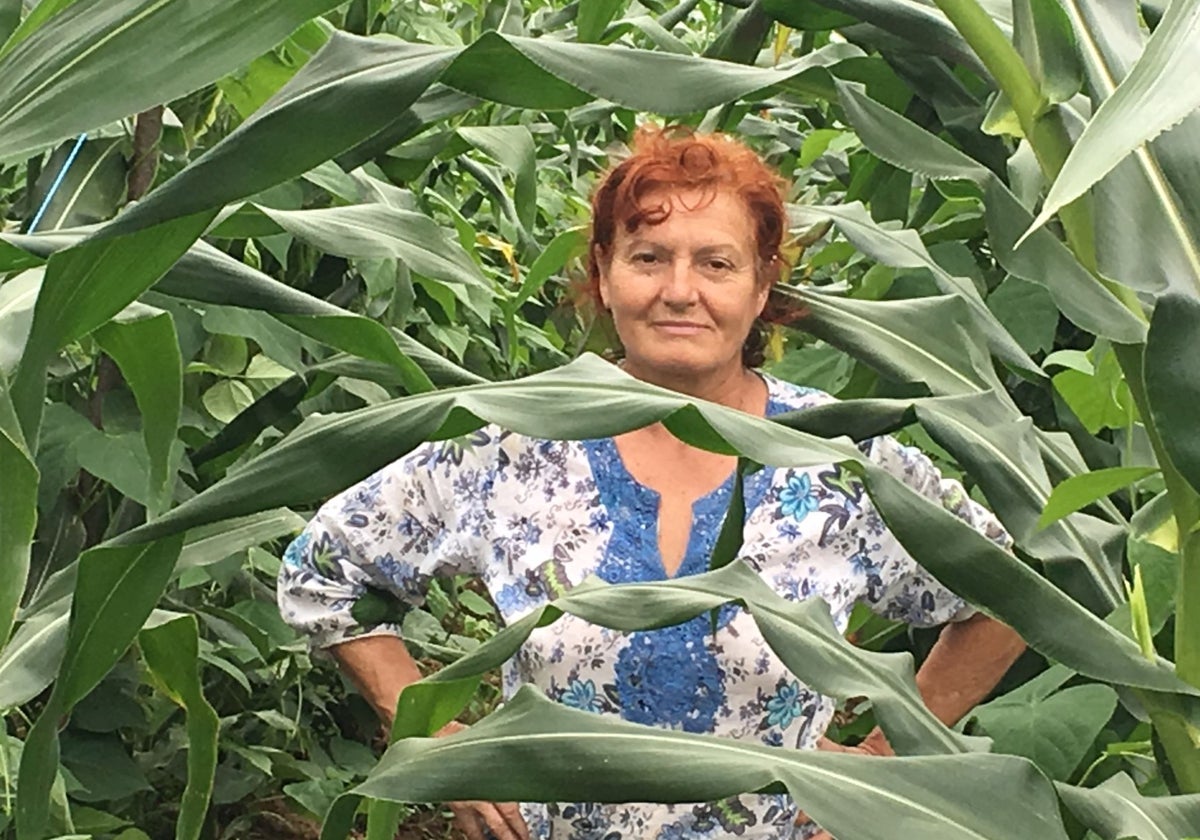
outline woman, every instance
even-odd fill
[[[415,605],[432,573],[473,572],[484,580],[507,623],[594,574],[611,583],[656,580],[705,571],[732,489],[735,459],[691,448],[658,424],[610,439],[570,442],[531,439],[489,426],[466,441],[426,444],[326,504],[286,554],[278,592],[283,615],[334,656],[386,721],[402,688],[421,676],[393,626],[360,627],[350,611],[367,588],[384,589]],[[639,379],[763,417],[832,400],[831,396],[762,375],[759,320],[786,265],[781,249],[786,226],[782,181],[750,150],[725,136],[678,135],[647,127],[639,132],[633,155],[608,173],[594,194],[589,289],[611,318],[624,349],[623,369]],[[1013,632],[977,613],[924,572],[894,539],[858,483],[829,468],[763,469],[746,478],[746,527],[741,557],[785,598],[823,597],[843,629],[855,602],[863,601],[884,615],[926,627],[949,622],[917,678],[931,711],[952,725],[985,696],[1024,647]],[[721,612],[715,637],[708,616],[657,631],[619,634],[568,616],[536,632],[503,673],[506,694],[529,682],[565,704],[640,723],[795,748],[843,749],[823,738],[834,704],[799,684],[770,651],[747,614],[730,606]],[[506,804],[454,803],[456,822],[470,837],[638,840],[732,836],[751,838],[811,837],[818,831],[785,796],[741,796],[719,803],[687,805]],[[869,456],[1003,545],[1009,540],[998,522],[919,453],[883,436],[869,443]],[[877,753],[890,751],[878,731],[855,750]]]

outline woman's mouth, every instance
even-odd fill
[[[684,321],[656,321],[651,324],[655,329],[668,335],[683,336],[692,336],[708,330],[707,326],[700,323]]]

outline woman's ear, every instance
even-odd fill
[[[757,313],[756,317],[761,317],[765,309],[769,299],[773,285],[770,281],[759,283],[759,288],[757,291],[757,297],[756,301]]]
[[[598,290],[602,306],[606,311],[610,309],[609,298],[610,300],[609,280],[611,263],[608,254],[607,256],[601,247],[595,246],[595,264],[597,268],[598,276]]]

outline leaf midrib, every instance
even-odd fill
[[[893,696],[898,699],[914,720],[922,722],[926,731],[937,738],[942,745],[948,748],[948,754],[964,754],[964,749],[950,736],[950,730],[944,728],[935,728],[928,725],[931,719],[936,720],[931,712],[916,698],[908,691],[908,685],[890,668],[883,666],[879,668],[882,673],[872,673],[873,677],[892,692]],[[822,637],[800,624],[790,621],[778,611],[764,605],[749,603],[751,615],[760,610],[771,614],[810,637],[817,635],[840,662],[842,674],[866,669],[865,663],[857,660],[841,646],[826,637]]]
[[[118,143],[112,142],[101,154],[84,175],[51,227],[50,231],[58,231],[61,224],[69,215],[80,198],[83,191],[100,167],[117,147]]]
[[[13,667],[12,663],[18,660],[20,653],[48,634],[49,634],[69,619],[69,612],[64,612],[63,614],[55,617],[43,627],[28,637],[20,649],[12,649],[13,653],[11,659],[6,656],[7,662],[0,662],[0,677],[4,674],[7,669]],[[6,649],[5,654],[10,650]]]
[[[939,367],[948,372],[955,378],[963,382],[969,389],[969,393],[979,393],[984,389],[963,374],[899,333],[887,330],[857,313],[843,309],[836,313],[841,317],[854,320],[864,325],[864,329],[871,331],[900,342],[916,354],[932,361]]]
[[[1032,490],[1035,498],[1043,508],[1050,497],[1040,489],[1022,466],[1006,454],[1004,450],[996,446],[987,436],[976,433],[971,427],[943,412],[938,412],[939,418],[965,431],[968,436],[975,439],[992,454],[993,458],[1009,466],[1013,473],[1024,478],[1024,485]],[[1099,580],[1103,580],[1105,584],[1110,590],[1110,594],[1116,596],[1118,604],[1121,600],[1120,592],[1115,588],[1115,584],[1086,552],[1081,552],[1083,562]],[[1059,523],[1082,545],[1079,533],[1066,516]]]
[[[987,836],[915,801],[901,797],[888,788],[868,784],[856,777],[804,763],[798,772],[807,772],[830,778],[832,784],[844,787],[858,787],[880,798],[888,799],[962,832],[964,837],[991,840]],[[458,748],[514,742],[527,746],[531,741],[561,739],[565,736],[559,732],[515,735],[485,735],[474,737],[467,741],[455,743],[447,739],[440,739],[424,752],[424,757]],[[570,732],[571,742],[594,739],[607,741],[610,745],[615,741],[667,741],[677,745],[676,739],[652,733],[604,733]],[[705,750],[731,752],[745,758],[748,754],[760,758],[765,758],[762,752],[741,746],[724,743],[721,739],[711,739],[704,744]],[[787,764],[798,765],[797,758],[784,754],[769,757]]]
[[[107,593],[87,624],[81,628],[76,636],[83,641],[93,635],[96,627],[107,613],[118,592],[135,569],[139,567],[156,543],[147,543],[135,555],[125,567],[113,585],[109,587]],[[68,637],[68,649],[59,672],[60,676],[60,683],[66,683],[65,678],[74,671],[84,649],[81,641],[74,650],[70,650],[72,640]]]
[[[1145,173],[1172,227],[1175,231],[1191,266],[1196,283],[1200,283],[1200,243],[1194,241],[1176,202],[1172,199],[1172,192],[1156,159],[1151,152],[1149,142],[1137,146],[1133,154]],[[1072,17],[1075,31],[1084,35],[1080,40],[1105,84],[1104,96],[1106,100],[1113,94],[1118,86],[1115,76],[1078,6],[1078,0],[1067,0],[1065,6]]]
[[[74,67],[111,41],[168,5],[173,0],[158,0],[158,1],[118,26],[108,33],[98,38],[71,60],[56,73],[52,74],[27,94],[22,100],[18,100],[7,112],[0,116],[1,125],[14,113],[24,107],[47,88],[57,83],[62,78],[68,75]]]
[[[377,221],[367,216],[351,216],[350,220],[341,218],[350,214],[338,212],[371,205],[351,205],[347,207],[339,207],[292,211],[282,211],[249,203],[277,223],[276,213],[285,218],[298,218],[302,220],[306,216],[319,220],[323,217],[331,219],[333,224],[348,227],[357,227],[386,239],[401,243],[427,255],[432,262],[439,263],[446,269],[453,269],[458,282],[465,286],[474,285],[489,291],[485,277],[477,272],[473,263],[463,262],[457,255],[447,256],[432,249],[416,238],[400,236],[393,228],[379,226]],[[400,221],[406,216],[418,219],[422,222],[432,221],[428,216],[378,204],[382,211],[394,213]]]

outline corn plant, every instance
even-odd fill
[[[751,790],[786,790],[838,838],[886,838],[901,824],[929,838],[1189,837],[1200,834],[1200,459],[1194,440],[1200,384],[1187,352],[1200,320],[1200,85],[1200,2],[1176,0],[1164,7],[1102,0],[938,0],[934,5],[856,0],[401,4],[378,0],[282,2],[0,2],[0,117],[0,476],[0,707],[11,710],[0,762],[5,787],[0,828],[23,840],[173,827],[178,838],[216,836],[216,804],[238,801],[236,779],[287,775],[294,802],[325,819],[325,836],[344,836],[365,808],[371,837],[392,836],[398,804],[463,798],[699,801]],[[409,637],[454,663],[403,694],[394,745],[375,766],[340,740],[326,751],[295,720],[340,690],[269,610],[270,553],[316,503],[427,440],[458,437],[488,422],[542,437],[593,438],[660,422],[691,444],[769,465],[838,464],[859,477],[907,549],[943,583],[1023,634],[1037,667],[977,711],[968,734],[944,728],[919,703],[910,654],[856,647],[838,635],[820,602],[789,603],[760,587],[736,562],[736,526],[709,574],[663,584],[580,588],[477,646],[490,629],[468,624]],[[608,155],[645,115],[743,135],[792,180],[796,271],[781,291],[805,305],[794,331],[772,336],[775,373],[836,392],[844,402],[777,421],[759,420],[636,382],[587,352],[607,347],[606,330],[572,305],[569,271],[585,235],[587,189]],[[786,752],[622,724],[555,706],[528,689],[460,736],[423,739],[471,703],[482,675],[513,653],[531,630],[568,612],[626,631],[683,621],[730,601],[741,602],[797,677],[836,698],[863,697],[901,756],[892,759]],[[864,461],[850,440],[893,431],[932,449],[995,510],[1017,542],[1010,555]],[[167,755],[166,720],[176,721],[175,805],[79,776],[85,765]],[[233,719],[232,684],[252,698],[303,690],[321,672],[319,695],[286,700],[296,719],[255,711]],[[106,724],[104,744],[79,730],[103,692],[153,716]]]

